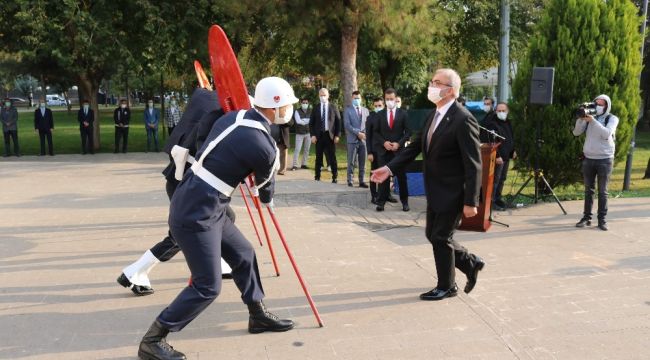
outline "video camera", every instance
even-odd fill
[[[579,118],[585,117],[589,115],[594,116],[598,113],[597,112],[596,108],[597,104],[594,102],[586,102],[579,105],[576,111],[576,117]]]

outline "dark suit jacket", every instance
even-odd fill
[[[422,131],[416,135],[412,142],[387,165],[393,173],[402,170],[421,153],[423,154],[423,172],[428,208],[435,212],[447,212],[460,211],[463,205],[478,206],[481,182],[481,162],[478,121],[463,107],[456,101],[448,110],[432,137],[431,144],[427,150],[426,137],[436,111],[430,114]]]
[[[410,138],[411,134],[410,130],[406,127],[408,116],[405,110],[395,108],[393,128],[390,128],[388,122],[388,113],[386,108],[376,114],[376,127],[374,128],[373,141],[373,148],[376,153],[381,156],[388,151],[384,148],[384,141],[394,142],[398,142],[400,146],[400,150],[404,148],[406,142]]]
[[[48,108],[45,109],[45,115],[43,116],[40,108],[35,110],[34,121],[34,129],[37,129],[41,131],[49,131],[54,128],[52,111]]]
[[[372,153],[374,156],[378,152],[374,149],[373,136],[374,129],[376,128],[378,119],[378,113],[374,112],[371,112],[366,120],[366,129],[365,127],[366,141],[367,149],[368,153]]]
[[[93,127],[94,121],[94,113],[92,109],[89,109],[87,114],[84,114],[84,112],[83,108],[78,111],[77,121],[78,120],[80,127],[84,128],[84,122],[88,122],[89,123],[88,127]]]
[[[290,122],[282,125],[271,124],[271,137],[275,140],[277,145],[279,146],[283,145],[290,148],[290,126],[293,124]]]
[[[119,107],[114,110],[114,122],[116,126],[120,123],[124,125],[125,126],[129,125],[130,121],[131,111],[129,107],[123,109]]]
[[[328,129],[330,136],[332,140],[336,137],[340,137],[341,131],[341,117],[339,112],[335,105],[330,102],[328,104],[329,108],[327,112],[328,120]],[[323,125],[321,110],[321,105],[320,103],[314,107],[311,112],[309,125],[310,129],[310,135],[318,137],[320,136]]]

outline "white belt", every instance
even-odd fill
[[[223,139],[238,127],[243,126],[257,129],[262,131],[268,135],[268,131],[266,129],[260,122],[252,120],[244,119],[245,110],[241,110],[237,115],[235,123],[234,123],[227,128],[212,141],[208,145],[206,149],[202,154],[198,161],[194,162],[191,168],[194,173],[200,178],[224,195],[230,197],[234,191],[236,189],[221,180],[202,166],[204,159]],[[277,145],[276,148],[276,155],[274,161],[272,173],[279,167],[279,159]],[[270,179],[259,185],[260,187],[266,184]]]

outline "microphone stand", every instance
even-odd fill
[[[497,138],[501,139],[502,140],[506,140],[506,138],[498,134],[493,130],[488,129],[480,125],[479,124],[479,128],[483,130],[491,136],[490,139],[489,137],[491,143],[495,143]],[[490,213],[489,218],[488,220],[492,223],[498,224],[503,226],[509,228],[509,224],[504,223],[493,219],[493,208],[491,203],[490,206]],[[509,169],[502,169],[502,171],[506,171]]]

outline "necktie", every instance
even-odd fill
[[[362,118],[360,109],[359,107],[355,108],[357,109],[357,113],[360,120]]]
[[[427,135],[427,150],[429,149],[432,136],[435,130],[440,117],[440,114],[441,113],[437,112],[436,113],[429,129]]]
[[[394,121],[394,117],[393,110],[390,110],[389,125],[389,126],[391,130],[393,129]]]
[[[326,105],[324,104],[322,104],[322,119],[323,131],[327,131],[328,129],[327,125],[326,110]]]

